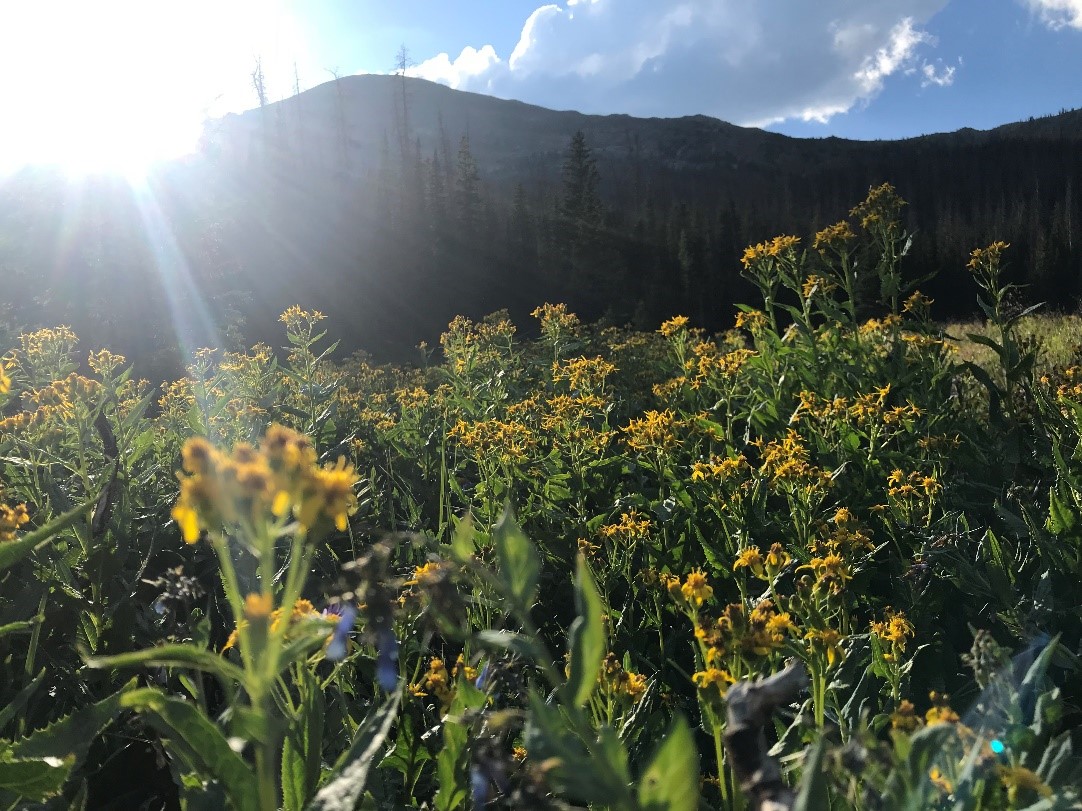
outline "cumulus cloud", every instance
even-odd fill
[[[1042,20],[1052,28],[1056,30],[1066,27],[1072,27],[1082,30],[1082,0],[1025,0],[1026,4],[1032,9],[1039,14]]]
[[[485,45],[479,50],[469,46],[465,47],[456,59],[450,60],[448,53],[442,53],[408,69],[410,75],[445,84],[457,90],[468,81],[482,77],[501,62],[492,45]]]
[[[412,73],[450,85],[562,109],[573,108],[586,112],[668,116],[704,113],[738,123],[760,126],[790,118],[824,121],[876,96],[891,77],[911,73],[925,85],[948,86],[956,68],[930,63],[926,57],[936,42],[923,27],[949,0],[821,0],[797,3],[788,0],[566,0],[538,6],[525,20],[516,46],[504,60],[490,45],[466,48],[455,60],[443,53],[416,66]],[[1081,4],[1082,0],[1043,0]]]

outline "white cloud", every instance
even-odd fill
[[[865,59],[855,76],[861,87],[863,96],[873,96],[881,90],[885,79],[912,60],[917,47],[922,44],[930,44],[934,41],[924,32],[917,30],[911,17],[906,17],[891,29],[886,43]]]
[[[1082,0],[1026,0],[1027,5],[1039,14],[1042,20],[1053,29],[1058,30],[1067,26],[1082,30]]]
[[[479,91],[562,109],[670,116],[703,113],[738,123],[760,126],[789,118],[824,121],[876,96],[891,77],[912,73],[925,84],[945,86],[952,82],[955,67],[924,66],[935,41],[923,27],[949,0],[823,0],[795,3],[788,0],[566,0],[538,6],[524,22],[517,44],[505,61],[489,46],[465,49],[455,61],[443,53],[419,65],[413,72],[462,89]]]
[[[947,66],[940,64],[936,64],[925,62],[921,68],[922,77],[921,86],[926,87],[933,85],[943,87],[949,86],[953,84],[956,70],[956,66]]]
[[[469,46],[465,47],[457,58],[452,61],[447,53],[442,53],[408,69],[407,74],[447,85],[456,89],[471,79],[482,76],[501,63],[492,45],[485,45],[479,50]]]

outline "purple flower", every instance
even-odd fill
[[[487,777],[479,767],[475,765],[470,770],[470,781],[473,800],[475,807],[481,807],[487,804],[490,783]]]
[[[475,680],[475,687],[480,690],[484,690],[488,680],[490,672],[490,667],[489,663],[486,663]]]
[[[394,689],[398,682],[398,666],[399,644],[392,629],[385,627],[378,630],[376,636],[377,657],[376,668],[376,677],[381,688],[388,692]]]
[[[357,614],[356,610],[351,604],[331,606],[324,611],[325,616],[336,614],[340,617],[326,652],[326,659],[333,661],[339,661],[346,656],[348,639],[354,625]]]

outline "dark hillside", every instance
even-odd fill
[[[0,264],[15,325],[69,322],[91,342],[155,359],[157,369],[178,363],[176,348],[220,341],[223,332],[245,341],[276,336],[275,315],[293,302],[327,311],[347,342],[385,356],[404,357],[419,340],[433,341],[453,314],[477,316],[506,306],[519,318],[543,300],[564,300],[585,317],[607,316],[648,326],[681,311],[712,330],[731,324],[733,302],[748,298],[738,262],[743,246],[786,232],[803,235],[841,219],[872,185],[889,180],[909,203],[906,223],[916,233],[907,268],[912,275],[941,274],[930,290],[943,316],[966,314],[973,299],[963,265],[970,250],[998,238],[1010,242],[1009,267],[1030,297],[1073,309],[1082,290],[1082,198],[1082,110],[981,131],[969,130],[892,142],[789,138],[708,118],[652,119],[559,112],[393,76],[353,76],[312,88],[296,97],[209,124],[200,155],[161,168],[141,191],[105,178],[72,183],[43,170],[27,170],[0,183]]]

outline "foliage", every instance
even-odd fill
[[[1004,809],[1078,804],[1082,527],[1082,352],[1044,365],[1005,292],[1002,242],[974,252],[972,265],[989,325],[967,339],[988,350],[985,361],[957,352],[902,263],[911,243],[898,217],[904,203],[884,184],[840,222],[805,240],[785,235],[748,247],[742,261],[760,306],[740,306],[733,329],[711,337],[677,316],[650,333],[582,323],[561,304],[538,307],[539,338],[523,340],[506,314],[453,321],[441,340],[442,358],[414,369],[332,360],[320,313],[292,307],[282,315],[288,349],[196,350],[186,376],[155,391],[108,351],[76,356],[77,336],[65,327],[23,334],[0,362],[0,595],[0,790],[7,807],[31,801],[123,809],[166,794],[186,809],[505,808],[742,809],[746,802],[723,746],[729,685],[775,673],[796,658],[810,675],[806,697],[778,712],[768,738],[801,807]],[[134,740],[158,760],[152,783],[116,793],[115,768],[140,764]]]

